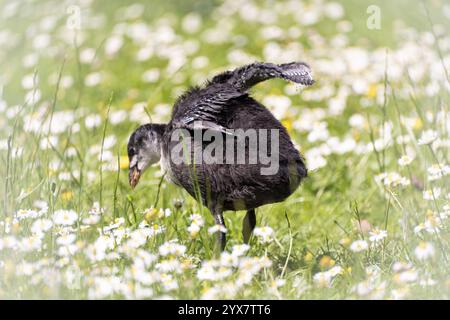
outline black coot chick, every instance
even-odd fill
[[[140,127],[131,135],[128,145],[128,154],[130,163],[129,182],[132,188],[136,186],[142,173],[148,166],[161,160],[161,165],[169,180],[182,187],[192,196],[209,208],[217,223],[224,227],[223,210],[247,210],[243,225],[243,240],[247,243],[256,223],[255,208],[263,205],[282,201],[295,191],[302,179],[306,177],[307,171],[301,155],[295,148],[285,128],[264,106],[249,96],[248,90],[257,83],[273,78],[280,78],[304,85],[314,84],[309,66],[301,61],[287,64],[276,65],[271,63],[254,63],[231,71],[227,71],[216,76],[204,86],[193,88],[181,96],[175,104],[170,122],[166,124],[147,124]],[[256,162],[249,161],[251,153],[256,148],[251,143],[248,136],[239,141],[249,142],[242,145],[237,142],[239,138],[236,129],[242,129],[239,134],[248,129],[258,130],[265,129],[267,146],[258,145],[256,149],[263,148],[268,156],[274,156],[278,162],[277,171],[269,174],[263,173],[262,169],[267,167],[267,160],[264,164],[259,157]],[[196,158],[195,152],[206,151],[210,142],[198,141],[195,137],[195,133],[206,134],[209,130],[209,141],[219,141],[223,149],[217,148],[209,154],[216,160]],[[218,236],[219,245],[223,251],[226,243],[225,232],[219,231]],[[174,139],[176,130],[183,132],[182,138]],[[245,155],[246,162],[236,160],[239,155]],[[276,138],[278,143],[276,150],[270,142]],[[177,148],[178,159],[174,159],[174,149]],[[263,136],[259,136],[258,141],[264,141]],[[272,136],[269,131],[279,133]],[[225,158],[231,153],[231,158]],[[179,162],[180,157],[185,160]],[[232,143],[226,144],[229,139]]]

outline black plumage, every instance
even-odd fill
[[[278,65],[267,63],[254,63],[216,76],[203,87],[191,89],[180,97],[175,104],[169,124],[147,124],[137,129],[130,138],[128,146],[128,153],[130,161],[130,183],[132,187],[136,185],[142,171],[151,164],[161,160],[161,165],[167,173],[169,180],[182,187],[190,194],[209,208],[215,219],[216,223],[225,226],[222,214],[224,210],[248,210],[243,225],[244,242],[247,242],[256,222],[254,209],[262,205],[282,201],[295,191],[302,179],[306,177],[307,170],[301,155],[295,148],[285,128],[271,113],[268,109],[248,95],[248,90],[257,83],[272,78],[281,78],[305,85],[310,85],[314,83],[309,66],[303,63],[293,63]],[[233,129],[277,129],[279,139],[278,170],[275,174],[265,175],[261,174],[261,168],[266,166],[262,163],[227,163],[225,156],[227,150],[231,150],[225,141],[227,137],[232,142],[234,159],[243,151],[248,159],[251,147],[247,143],[244,149],[238,149],[237,137],[233,136]],[[208,164],[204,160],[195,164],[194,150],[205,150],[208,142],[193,140],[195,130],[205,131],[212,130],[223,137],[223,162]],[[182,129],[189,133],[184,139],[189,139],[191,149],[183,149],[181,153],[184,158],[191,161],[180,163],[172,160],[171,153],[178,142],[171,137],[176,129]],[[218,237],[222,250],[225,246],[226,240],[225,233],[220,232]],[[272,153],[270,142],[272,138],[268,133],[268,155]],[[216,155],[222,160],[221,153]]]

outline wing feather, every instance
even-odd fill
[[[178,128],[197,129],[206,129],[217,130],[226,133],[230,132],[221,123],[225,112],[230,104],[230,101],[247,95],[247,91],[253,86],[260,82],[274,78],[279,78],[305,85],[312,85],[314,82],[312,75],[311,69],[306,63],[300,62],[295,62],[277,65],[270,63],[261,63],[257,62],[239,68],[232,71],[227,71],[216,76],[202,89],[196,88],[193,89],[178,100],[175,106],[171,121],[174,127]]]

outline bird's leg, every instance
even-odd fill
[[[250,209],[252,210],[248,210],[246,215],[243,220],[243,229],[242,234],[243,232],[244,243],[248,244],[251,235],[256,224],[256,220],[255,209]]]
[[[220,230],[217,235],[217,244],[220,249],[220,251],[223,251],[225,249],[226,243],[226,233],[221,230]],[[223,216],[221,210],[215,210],[214,213],[215,224],[222,226],[224,228],[226,228]]]

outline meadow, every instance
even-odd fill
[[[117,1],[95,0],[61,1],[0,1],[0,299],[437,299],[450,299],[450,192],[449,188],[450,104],[450,4],[447,0],[421,1],[337,1],[315,0],[252,1],[244,0],[202,1]],[[159,166],[149,168],[134,191],[128,184],[127,138],[142,123],[169,121],[174,100],[190,86],[199,85],[219,72],[256,61],[281,62],[304,61],[311,65],[316,83],[307,89],[278,79],[265,82],[252,89],[252,95],[268,107],[287,129],[306,160],[309,175],[297,191],[284,202],[257,208],[257,227],[248,246],[242,243],[241,224],[245,212],[225,212],[228,240],[226,251],[218,256],[213,250],[216,228],[211,214],[183,190],[164,180]]]

